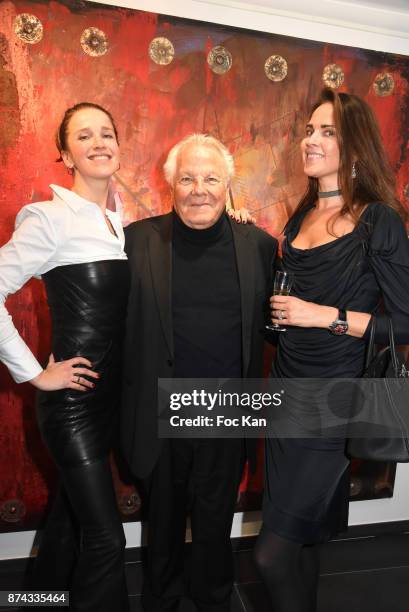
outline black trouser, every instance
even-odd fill
[[[193,440],[177,439],[165,441],[157,464],[147,484],[149,491],[148,564],[142,599],[143,609],[149,612],[177,610],[179,602],[184,593],[183,568],[183,557],[187,514],[190,513],[192,533],[192,554],[190,566],[189,587],[190,595],[201,612],[227,612],[230,608],[230,599],[234,576],[233,561],[230,537],[231,527],[244,460],[244,442],[238,439],[199,439]]]
[[[125,539],[122,525],[116,502],[109,460],[105,458],[86,465],[61,469],[62,486],[46,523],[37,559],[34,566],[33,587],[46,590],[70,590],[70,610],[77,612],[120,612],[128,610],[128,604],[124,568],[124,557]]]

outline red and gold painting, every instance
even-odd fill
[[[162,174],[162,164],[171,145],[190,132],[208,132],[223,141],[235,156],[237,172],[230,194],[230,205],[251,209],[261,227],[278,236],[306,186],[298,150],[308,111],[324,84],[358,94],[368,101],[379,119],[390,159],[396,172],[399,197],[409,203],[409,62],[408,57],[191,21],[140,11],[72,0],[2,0],[0,8],[0,244],[6,243],[11,234],[17,211],[28,202],[49,199],[49,183],[71,185],[63,164],[56,163],[55,131],[66,107],[82,101],[93,101],[111,110],[119,127],[122,161],[113,186],[125,223],[170,210],[169,193]],[[53,465],[41,442],[35,420],[33,388],[26,384],[16,386],[5,368],[0,365],[0,531],[36,528],[43,514],[57,477]],[[50,323],[41,280],[31,280],[16,294],[9,297],[7,304],[18,329],[35,354],[46,362],[50,344]],[[354,465],[352,495],[359,499],[393,494],[394,466],[359,464]],[[115,467],[118,497],[124,520],[138,518],[139,497],[129,480]],[[254,476],[244,476],[238,508],[245,509],[260,503],[261,470]]]

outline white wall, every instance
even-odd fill
[[[409,0],[316,0],[308,3],[304,0],[286,0],[284,11],[282,0],[249,0],[245,2],[229,0],[136,0],[111,0],[104,3],[109,4],[250,29],[338,44],[409,55]],[[397,469],[394,498],[350,503],[350,525],[409,520],[409,465],[400,464]],[[0,535],[0,559],[25,557],[29,555],[35,532],[19,532]],[[260,522],[259,513],[235,514],[232,537],[257,534]],[[141,523],[125,524],[128,547],[140,546],[141,541]],[[89,0],[97,3],[102,0]]]
[[[285,0],[205,0],[111,0],[104,3],[108,4],[232,26],[313,40],[409,55],[409,0]],[[101,0],[89,0],[96,3]]]

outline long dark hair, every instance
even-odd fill
[[[56,161],[60,162],[62,161],[61,152],[67,150],[67,144],[68,126],[71,119],[76,112],[83,109],[92,108],[99,110],[106,114],[110,120],[115,134],[116,139],[119,143],[118,137],[118,133],[116,125],[112,115],[110,112],[98,104],[90,102],[81,102],[67,109],[59,126],[56,135],[56,145],[60,155]]]
[[[347,93],[338,93],[332,89],[326,88],[322,90],[319,100],[312,107],[310,117],[320,105],[328,102],[332,104],[334,109],[334,118],[340,154],[340,161],[338,173],[338,180],[344,202],[344,204],[337,217],[349,214],[357,224],[363,208],[370,202],[379,202],[390,207],[399,213],[404,221],[408,220],[408,212],[396,197],[396,188],[395,177],[387,157],[377,121],[371,108],[364,100],[355,95]],[[314,177],[308,177],[308,184],[307,189],[296,209],[294,215],[307,206],[315,203],[318,198],[318,179]],[[356,178],[352,178],[352,168],[355,160]]]

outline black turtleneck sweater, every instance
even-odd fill
[[[241,322],[241,299],[232,230],[225,214],[210,228],[201,230],[192,229],[185,225],[177,215],[173,213],[172,305],[175,361],[174,377],[188,378],[242,377]]]

